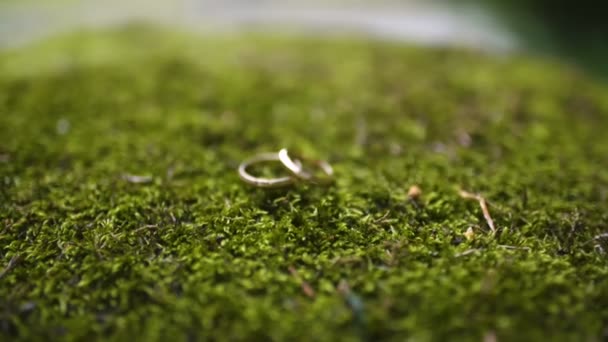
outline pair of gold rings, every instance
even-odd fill
[[[303,181],[316,184],[327,184],[332,181],[334,172],[332,167],[327,161],[310,159],[299,155],[290,155],[287,149],[283,148],[277,153],[261,153],[241,163],[238,169],[239,176],[245,182],[254,186],[264,188],[273,188],[289,186],[299,181]],[[255,164],[266,162],[277,162],[278,160],[290,174],[282,177],[270,178],[257,177],[249,173],[248,168]]]

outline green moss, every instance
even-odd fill
[[[188,339],[269,340],[313,339],[318,340],[478,340],[494,332],[499,340],[600,340],[608,327],[608,245],[599,235],[608,231],[608,90],[561,66],[519,57],[502,58],[446,49],[428,49],[344,38],[193,37],[130,26],[117,31],[71,35],[0,56],[0,269],[7,267],[0,278],[0,332],[3,339],[91,339],[184,340]],[[235,171],[239,162],[257,152],[277,150],[286,145],[333,161],[337,175],[336,185],[328,188],[302,186],[270,192],[242,185]],[[485,195],[499,233],[492,237],[477,203],[458,197],[458,187]],[[408,188],[415,183],[424,190],[417,203],[407,199]],[[149,182],[130,183],[124,175],[147,175]],[[476,236],[469,242],[463,234],[471,226]],[[315,291],[302,291],[302,281]]]

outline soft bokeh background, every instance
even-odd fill
[[[605,20],[606,6],[594,1],[502,0],[429,1],[415,0],[346,1],[342,0],[318,1],[293,0],[289,1],[271,0],[158,0],[108,1],[74,0],[26,1],[6,0],[0,3],[0,48],[13,47],[65,31],[110,26],[132,21],[149,21],[182,29],[226,32],[231,31],[289,30],[320,34],[359,34],[431,45],[455,45],[500,52],[523,51],[555,57],[580,66],[594,74],[604,78],[608,77],[608,63],[604,62],[608,56],[608,20]]]

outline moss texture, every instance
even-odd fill
[[[5,340],[255,340],[482,340],[602,340],[608,326],[608,134],[608,90],[565,67],[519,57],[499,57],[449,49],[427,49],[345,38],[196,37],[134,26],[113,31],[72,35],[0,55],[0,335]],[[286,145],[332,161],[338,174],[332,187],[299,186],[272,191],[249,188],[240,181],[235,170],[240,161],[256,152],[274,151]],[[459,188],[484,195],[499,233],[492,235],[477,202],[459,197]],[[416,183],[423,193],[416,201],[408,198],[408,188]]]

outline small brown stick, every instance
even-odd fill
[[[481,251],[481,249],[469,249],[463,252],[459,253],[458,253],[453,256],[457,257],[460,257],[475,253],[476,252]]]
[[[602,233],[595,236],[590,240],[586,241],[583,245],[585,245],[595,241],[600,240],[605,238],[608,239],[608,232],[604,232],[606,233]]]
[[[135,233],[137,233],[144,230],[158,228],[158,225],[154,224],[149,224],[138,228],[133,231]]]
[[[313,288],[304,280],[300,277],[297,271],[293,266],[289,266],[289,271],[294,278],[299,282],[300,282],[302,290],[307,297],[314,298],[315,296],[315,292]]]
[[[388,210],[383,216],[376,220],[375,219],[375,223],[380,223],[385,222],[385,219],[389,216],[390,212],[390,210]]]
[[[21,257],[20,255],[15,255],[9,260],[8,264],[4,270],[0,271],[0,279],[4,278],[4,276],[10,272],[17,264],[20,261]]]
[[[153,181],[153,177],[149,176],[145,176],[128,174],[122,174],[122,179],[130,183],[139,184],[143,184],[150,183]]]
[[[473,199],[478,201],[483,213],[485,219],[492,232],[492,234],[496,234],[496,229],[492,218],[489,211],[486,199],[480,195],[471,193],[461,189],[459,192],[460,196],[465,199]]]
[[[529,247],[522,247],[506,245],[496,245],[499,247],[510,250],[524,250],[529,252],[532,249]]]

